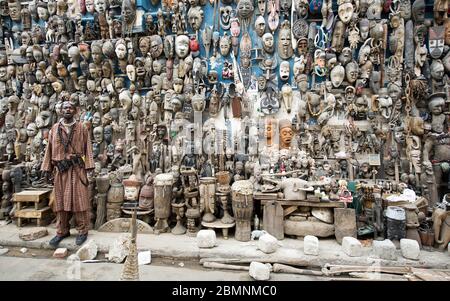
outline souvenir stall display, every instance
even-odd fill
[[[170,1],[126,0],[55,1],[51,0],[0,0],[0,164],[2,185],[0,219],[15,219],[14,194],[23,190],[52,189],[52,176],[40,170],[51,126],[60,120],[62,101],[70,101],[77,105],[77,118],[89,129],[96,169],[86,184],[90,190],[92,228],[100,229],[135,212],[141,223],[150,224],[154,232],[194,235],[202,228],[219,228],[228,237],[228,229],[240,241],[248,241],[252,230],[263,228],[277,237],[315,235],[321,237],[335,236],[340,241],[343,235],[363,237],[400,239],[406,237],[418,240],[421,245],[430,247],[430,236],[442,248],[448,241],[449,226],[445,221],[449,215],[450,165],[450,35],[449,2],[444,0],[267,0],[174,0]]]

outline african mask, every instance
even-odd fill
[[[402,17],[406,21],[410,19],[411,17],[411,1],[409,0],[400,0],[399,2],[400,17]]]
[[[261,16],[264,16],[266,11],[266,0],[257,0],[258,11]]]
[[[48,21],[49,16],[48,11],[44,3],[39,3],[37,7],[37,12],[40,20],[47,21]]]
[[[449,51],[444,58],[443,61],[444,66],[447,73],[450,73],[450,51]]]
[[[280,148],[282,149],[286,149],[290,147],[292,142],[293,134],[292,125],[291,121],[287,120],[280,120],[279,124],[280,138]]]
[[[286,60],[287,59],[291,58],[293,54],[293,51],[291,37],[290,22],[286,20],[282,23],[280,30],[279,29],[278,42],[278,53],[280,57],[281,58]]]
[[[369,82],[370,87],[372,90],[374,94],[378,94],[379,88],[380,90],[381,73],[378,71],[372,71],[370,78],[370,84]]]
[[[182,59],[186,58],[189,53],[189,37],[186,35],[179,35],[176,37],[175,44],[175,51],[178,57]]]
[[[450,45],[450,18],[445,21],[445,33],[444,37],[445,43],[446,45]]]
[[[433,10],[435,23],[438,25],[443,25],[444,21],[448,18],[447,14],[449,7],[448,0],[435,0]]]
[[[18,22],[21,21],[21,6],[19,1],[17,0],[8,0],[8,3],[9,15],[12,21]]]
[[[334,28],[332,38],[332,44],[331,46],[335,51],[336,52],[340,53],[342,50],[344,46],[345,38],[345,25],[342,21],[337,21]]]
[[[441,60],[433,60],[432,65],[431,63],[430,70],[431,76],[434,80],[439,81],[441,81],[445,73],[444,69],[444,65],[443,65]]]
[[[115,47],[115,51],[116,55],[119,60],[125,60],[127,55],[127,48],[124,40],[118,40],[116,43]]]
[[[352,84],[355,83],[358,78],[359,72],[359,68],[358,64],[354,61],[352,61],[348,63],[345,68],[346,78],[348,82]]]
[[[261,111],[265,114],[273,114],[277,113],[280,107],[280,105],[278,99],[278,93],[271,88],[272,87],[267,87],[266,92],[262,94],[261,101],[261,105],[260,103]]]
[[[413,21],[417,24],[423,24],[423,23],[425,19],[425,1],[423,0],[415,0],[412,6],[412,13]]]
[[[280,63],[279,72],[279,73],[281,80],[286,81],[289,79],[290,73],[290,66],[288,61],[283,61]]]
[[[162,38],[158,35],[154,35],[150,37],[150,52],[153,59],[156,59],[160,57],[163,52],[164,49],[163,42]],[[185,37],[189,40],[189,39],[186,35]],[[176,49],[176,42],[175,44],[175,51]]]
[[[340,19],[344,24],[348,24],[353,16],[354,8],[352,3],[351,0],[341,0],[339,4],[338,10],[338,14]]]
[[[224,7],[220,7],[220,24],[222,28],[222,29],[227,30],[230,28],[230,21],[232,10],[233,10],[231,6],[226,6]]]
[[[339,62],[344,66],[348,63],[353,59],[352,56],[352,50],[348,47],[344,47],[342,51],[338,58]]]
[[[85,7],[87,12],[91,14],[93,14],[95,11],[95,7],[94,0],[86,0],[85,3]]]
[[[132,82],[134,82],[136,79],[136,70],[134,65],[127,65],[126,68],[126,72],[128,79]]]
[[[364,42],[368,37],[370,28],[369,25],[370,22],[369,21],[367,18],[362,18],[364,19],[360,19],[359,23],[359,27],[361,38]]]
[[[273,33],[267,32],[269,33],[265,33],[262,37],[263,44],[263,48],[266,53],[272,54],[274,51],[274,38],[272,34]]]
[[[428,45],[430,55],[433,59],[437,59],[441,57],[442,53],[443,55],[445,40],[444,42],[445,28],[442,24],[441,26],[436,26],[430,27],[429,32],[429,38]]]
[[[386,119],[389,119],[391,115],[393,102],[390,96],[389,96],[387,88],[382,88],[379,90],[379,94],[377,98],[378,108],[379,112],[380,110],[380,115]]]
[[[94,0],[94,5],[95,11],[99,13],[100,14],[104,14],[107,8],[107,1],[105,0]]]
[[[339,65],[337,65],[331,70],[330,75],[331,81],[334,87],[337,88],[341,85],[344,79],[345,75],[345,69],[343,66]]]
[[[241,19],[243,20],[251,18],[252,15],[254,10],[253,1],[251,0],[241,0],[237,5],[237,16]]]
[[[147,54],[150,50],[150,38],[148,37],[141,37],[139,41],[139,49],[142,55],[144,56],[148,55]]]
[[[195,7],[191,7],[188,12],[188,17],[189,23],[194,31],[198,31],[200,28],[203,21],[204,16],[203,13],[203,9],[199,6],[193,6]]]
[[[284,84],[281,91],[282,95],[282,98],[287,111],[287,113],[289,113],[291,112],[293,97],[293,91],[291,86],[287,83],[285,84]]]
[[[383,4],[381,0],[376,0],[372,1],[369,1],[370,4],[367,10],[367,12],[366,14],[368,19],[371,20],[378,20],[381,18],[381,14],[383,10]]]
[[[255,21],[255,31],[259,37],[261,37],[263,36],[265,32],[266,24],[265,20],[263,16],[258,16]]]
[[[229,54],[231,46],[231,37],[225,32],[223,36],[220,39],[219,44],[220,54],[225,57],[226,56]]]

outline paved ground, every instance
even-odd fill
[[[185,235],[173,235],[168,233],[158,235],[150,234],[138,234],[137,243],[139,250],[151,250],[152,257],[167,257],[193,261],[197,261],[212,258],[223,258],[232,260],[272,262],[322,268],[325,264],[344,265],[373,265],[376,260],[372,256],[372,250],[370,242],[365,242],[362,257],[349,257],[342,251],[342,247],[333,239],[320,239],[320,256],[312,256],[303,254],[303,240],[288,238],[280,241],[280,247],[275,253],[265,254],[256,247],[257,241],[240,242],[231,238],[225,241],[218,232],[218,246],[211,249],[199,249],[196,244],[196,239]],[[415,261],[406,259],[401,256],[401,251],[397,250],[398,259],[394,261],[386,260],[377,261],[381,266],[408,266],[445,269],[450,269],[450,257],[448,253],[436,251],[430,252],[422,250],[419,260]],[[47,242],[54,236],[55,230],[52,226],[48,227],[49,235],[40,239],[32,241],[22,241],[19,237],[19,228],[12,224],[0,226],[0,246],[9,247],[23,247],[39,249],[51,249]],[[106,253],[117,237],[118,233],[109,233],[90,231],[89,238],[95,240],[101,252]],[[76,231],[72,230],[72,236],[61,243],[61,247],[65,247],[72,251],[77,249],[75,242]]]
[[[123,264],[106,263],[70,263],[66,260],[62,259],[50,259],[48,257],[51,252],[46,253],[38,250],[29,249],[26,253],[19,256],[17,250],[12,249],[5,255],[0,256],[0,281],[8,281],[12,280],[25,281],[49,280],[68,281],[90,281],[94,280],[113,281],[119,280],[123,268]],[[250,281],[251,279],[246,271],[231,271],[206,269],[195,263],[177,260],[155,260],[149,265],[144,265],[140,266],[140,280],[153,281]],[[272,273],[271,280],[278,281],[283,281],[290,280],[294,281],[321,280],[319,277],[297,275],[279,274]],[[34,255],[35,258],[29,258]]]

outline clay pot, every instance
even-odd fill
[[[107,202],[110,203],[122,203],[124,199],[124,188],[122,184],[123,183],[113,183],[110,188],[107,195]]]

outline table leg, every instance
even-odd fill
[[[223,227],[222,232],[224,239],[228,239],[228,228],[224,228]]]

